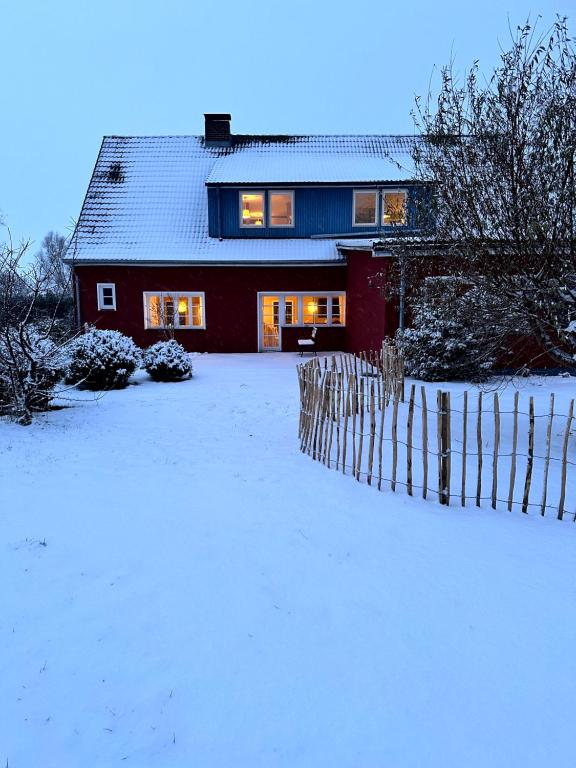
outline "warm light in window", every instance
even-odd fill
[[[383,225],[406,225],[406,192],[401,190],[399,191],[384,191],[383,195],[382,218]]]
[[[241,224],[244,226],[264,226],[264,193],[241,193]]]
[[[313,314],[317,312],[317,304],[314,302],[309,302],[308,305],[308,312],[311,314]]]
[[[180,299],[178,305],[178,312],[181,313],[186,313],[188,308],[188,303],[186,299]]]

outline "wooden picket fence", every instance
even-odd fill
[[[552,511],[560,521],[566,517],[576,520],[576,464],[571,436],[574,413],[574,400],[570,401],[567,414],[555,413],[555,397],[551,394],[547,412],[536,414],[534,398],[529,396],[527,410],[521,410],[519,391],[514,394],[513,404],[506,404],[499,393],[435,391],[435,396],[427,387],[410,384],[409,392],[405,392],[403,360],[392,344],[386,344],[382,349],[357,356],[346,354],[313,360],[299,366],[300,408],[299,434],[302,451],[328,466],[381,489],[402,487],[411,495],[436,498],[442,505],[474,503],[477,507],[489,503],[492,508],[520,509],[525,513],[536,510],[541,516]]]

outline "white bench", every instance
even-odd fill
[[[297,341],[300,354],[300,356],[303,356],[304,351],[308,351],[313,352],[316,356],[316,342],[317,328],[313,327],[309,338],[298,339]]]

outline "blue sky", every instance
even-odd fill
[[[80,208],[103,134],[197,134],[203,131],[203,112],[231,111],[233,132],[244,133],[410,133],[414,94],[426,94],[433,70],[453,57],[462,71],[477,58],[487,73],[496,63],[500,45],[508,46],[508,22],[513,26],[541,14],[543,29],[560,13],[569,15],[568,0],[554,4],[541,0],[536,7],[516,0],[486,0],[482,3],[369,0],[268,0],[203,0],[100,0],[0,1],[0,22],[2,33],[0,152],[0,215],[16,239],[32,238],[34,251],[45,233],[52,229],[68,235]]]

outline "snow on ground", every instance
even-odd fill
[[[0,423],[0,765],[12,768],[109,768],[113,766],[223,768],[422,768],[574,766],[572,715],[576,699],[575,526],[515,513],[452,508],[368,488],[300,454],[297,438],[298,397],[293,355],[197,356],[195,379],[177,384],[154,384],[141,375],[137,386],[43,416],[30,428]]]

